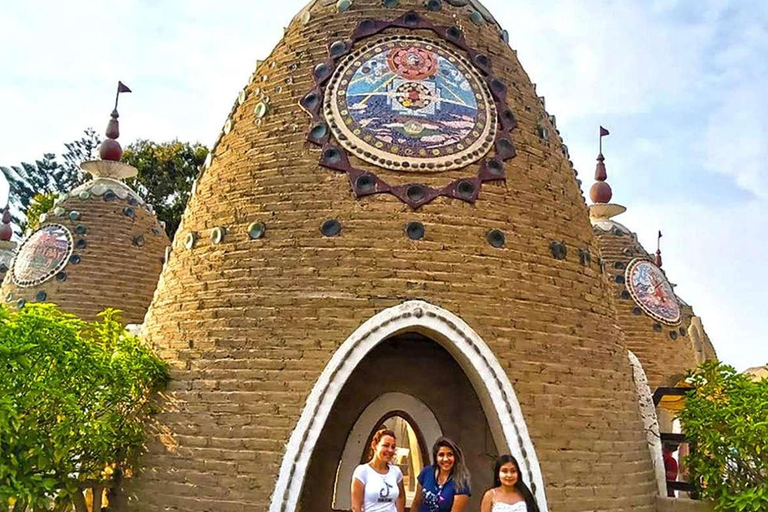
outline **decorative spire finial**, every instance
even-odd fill
[[[655,263],[657,267],[661,268],[663,263],[662,261],[662,257],[660,247],[660,241],[662,237],[662,233],[659,229],[658,233],[657,244],[657,249],[655,259]]]
[[[8,242],[12,239],[13,231],[11,225],[11,215],[8,206],[6,206],[2,214],[2,223],[0,226],[0,241]]]
[[[607,171],[604,163],[605,159],[602,153],[602,138],[610,134],[608,130],[601,126],[599,127],[599,151],[595,173],[595,182],[590,190],[590,197],[594,204],[606,204],[610,202],[612,198],[612,191],[610,186],[606,183],[607,177]]]
[[[119,114],[117,108],[120,94],[133,92],[124,83],[118,82],[115,104],[113,111],[105,133],[107,138],[102,143],[99,149],[100,159],[83,162],[80,166],[83,170],[91,174],[96,179],[102,178],[121,179],[129,178],[134,176],[139,172],[136,168],[120,162],[123,151],[120,145],[116,140],[119,136]]]
[[[122,148],[116,139],[119,138],[119,121],[118,123],[119,114],[117,109],[120,93],[131,93],[131,89],[119,81],[118,84],[114,108],[111,114],[111,118],[108,124],[105,134],[107,138],[101,144],[99,152],[102,159],[116,162],[120,160],[122,156]]]

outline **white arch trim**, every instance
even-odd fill
[[[628,351],[628,358],[633,371],[633,377],[638,396],[641,417],[643,421],[646,438],[654,470],[659,496],[665,497],[667,493],[666,486],[666,476],[662,452],[660,429],[651,391],[645,372],[640,361],[632,351]]]
[[[691,320],[688,330],[689,338],[691,342],[691,347],[696,358],[697,365],[705,361],[706,357],[703,340],[703,328],[701,318],[694,316]]]
[[[481,402],[498,450],[510,453],[518,459],[524,479],[531,486],[541,511],[548,512],[541,471],[520,406],[508,377],[493,353],[473,329],[451,312],[423,301],[409,301],[378,313],[363,324],[340,346],[322,372],[310,394],[297,424],[288,442],[270,505],[270,512],[295,512],[313,451],[337,397],[353,371],[367,354],[380,343],[391,336],[408,331],[420,332],[442,345],[458,362],[471,382]]]
[[[401,411],[407,414],[412,419],[422,435],[427,447],[431,447],[437,439],[443,435],[442,430],[432,410],[425,404],[413,396],[402,393],[393,392],[380,395],[368,405],[355,423],[346,441],[338,471],[334,491],[333,508],[337,510],[351,510],[350,489],[354,470],[360,462],[360,457],[363,452],[369,436],[381,418],[394,411]]]

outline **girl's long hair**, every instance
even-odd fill
[[[433,467],[438,470],[437,456],[438,452],[441,447],[446,447],[453,451],[454,457],[454,465],[451,472],[454,481],[454,485],[457,491],[469,491],[470,487],[470,472],[466,466],[463,453],[459,446],[452,440],[446,437],[441,437],[433,444],[432,455],[432,459]]]
[[[390,436],[394,439],[397,440],[395,433],[389,429],[384,428],[377,431],[372,438],[369,447],[370,454],[369,461],[372,461],[375,456],[375,448],[384,436]]]
[[[529,512],[540,512],[532,492],[524,482],[522,476],[518,462],[512,455],[502,455],[497,458],[494,468],[493,481],[494,479],[494,488],[501,487],[501,483],[499,475],[500,470],[503,465],[509,463],[513,463],[517,471],[518,477],[517,482],[513,485],[523,497],[526,504],[527,510]]]

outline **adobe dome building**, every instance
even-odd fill
[[[121,320],[127,324],[141,324],[155,290],[164,261],[166,248],[171,244],[150,205],[121,180],[133,176],[138,172],[135,168],[119,162],[123,150],[116,140],[119,135],[118,114],[115,108],[107,130],[107,138],[99,149],[103,159],[83,163],[82,168],[93,176],[92,180],[76,188],[58,199],[52,212],[42,217],[40,227],[22,242],[0,290],[5,302],[19,308],[34,302],[52,302],[65,311],[86,320],[96,320],[98,314],[107,308],[122,310]]]
[[[637,235],[613,218],[626,211],[626,207],[611,202],[612,192],[606,181],[607,175],[602,150],[597,158],[596,181],[589,192],[593,203],[590,207],[590,217],[598,243],[617,316],[617,322],[624,334],[626,346],[640,359],[652,390],[662,386],[675,386],[684,373],[706,360],[716,359],[715,351],[702,325],[701,319],[695,315],[692,307],[675,294],[674,288],[661,268],[662,262],[660,247],[653,256],[639,243]]]
[[[626,344],[616,323],[612,294],[601,273],[598,246],[572,166],[537,93],[494,18],[476,0],[314,0],[304,8],[240,94],[191,197],[144,325],[144,335],[173,367],[173,378],[140,474],[130,483],[122,508],[146,511],[348,511],[351,468],[361,462],[370,433],[384,423],[400,430],[398,458],[411,493],[412,477],[440,433],[454,438],[463,448],[474,480],[470,510],[478,510],[483,491],[491,486],[492,459],[503,452],[515,455],[542,511],[657,511],[659,490],[646,439]]]

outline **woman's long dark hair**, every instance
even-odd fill
[[[432,455],[433,468],[438,469],[437,456],[438,452],[441,447],[446,447],[452,451],[454,455],[454,465],[451,474],[454,480],[454,484],[457,491],[468,491],[470,488],[470,474],[465,462],[463,453],[459,446],[452,440],[446,437],[441,437],[433,444]]]
[[[497,458],[494,468],[493,481],[494,479],[494,488],[501,487],[501,483],[499,473],[502,466],[508,463],[513,463],[517,471],[518,477],[517,482],[513,485],[520,493],[524,499],[528,512],[540,512],[532,492],[523,481],[523,476],[517,461],[512,455],[502,455]]]

